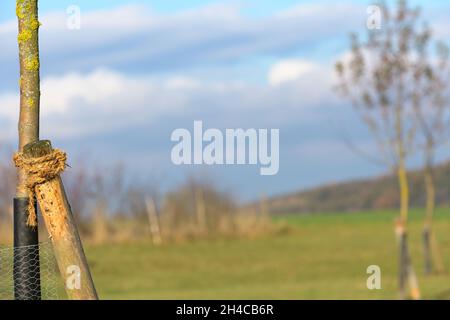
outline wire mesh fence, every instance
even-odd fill
[[[50,242],[45,242],[34,246],[29,246],[14,248],[10,246],[0,246],[0,300],[11,300],[15,299],[30,300],[36,299],[49,300],[56,300],[64,298],[63,283],[60,279],[58,270]]]

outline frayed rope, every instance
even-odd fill
[[[43,184],[57,177],[60,173],[64,171],[67,165],[66,163],[67,157],[66,153],[58,149],[53,149],[51,154],[36,158],[25,158],[22,152],[15,153],[13,159],[16,167],[22,169],[26,172],[26,179],[25,183],[29,199],[27,225],[33,227],[37,227],[37,217],[35,207],[35,190],[36,186]]]

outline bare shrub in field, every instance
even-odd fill
[[[220,190],[210,183],[196,181],[191,179],[189,182],[174,191],[169,193],[164,200],[163,206],[161,212],[161,225],[162,235],[164,239],[175,242],[204,237],[210,238],[219,237],[253,237],[273,231],[273,226],[267,213],[262,212],[258,210],[240,210],[234,198],[228,193]]]
[[[70,201],[73,214],[82,233],[86,233],[87,230],[86,223],[88,216],[87,208],[89,203],[89,198],[91,193],[90,189],[93,182],[92,173],[87,168],[89,167],[84,162],[82,159],[77,162],[77,166],[68,168],[64,174],[65,184]]]
[[[115,216],[120,215],[123,211],[123,204],[125,200],[126,189],[125,182],[125,171],[122,165],[115,165],[117,166],[111,170],[115,173],[111,175],[103,174],[101,170],[96,170],[92,180],[91,188],[89,194],[91,198],[90,205],[91,214],[89,231],[91,240],[96,243],[103,243],[114,239],[114,229],[111,222]]]
[[[139,221],[138,216],[134,211],[139,209],[135,206],[129,206],[130,202],[133,201],[132,191],[133,187],[126,184],[126,171],[123,165],[119,164],[107,169],[100,170],[95,168],[89,169],[82,163],[75,168],[71,168],[68,173],[66,178],[72,205],[77,219],[81,227],[81,232],[84,239],[96,244],[133,240],[142,236],[141,227],[143,221]],[[108,172],[114,172],[110,175]]]
[[[273,225],[271,221],[269,216],[255,210],[250,211],[241,211],[237,213],[234,220],[235,228],[235,234],[241,237],[249,238],[253,238],[266,233],[273,231]]]
[[[13,166],[11,161],[8,157],[11,151],[7,148],[0,148],[0,219],[0,243],[10,243],[12,240],[12,233],[13,213],[12,200],[14,195],[16,180],[16,173]]]
[[[156,245],[169,242],[180,242],[196,239],[226,237],[250,238],[278,231],[273,225],[267,211],[263,206],[241,209],[232,195],[218,188],[211,182],[190,179],[183,185],[161,196],[159,191],[159,184],[154,180],[137,181],[140,179],[131,179],[121,165],[99,170],[82,160],[77,162],[64,173],[64,179],[72,209],[83,239],[96,244],[135,241],[151,241]],[[15,189],[16,173],[7,156],[11,152],[5,152],[4,158],[0,150],[0,218],[0,243],[12,243],[12,201]],[[48,236],[45,228],[40,228],[40,239],[45,240]]]

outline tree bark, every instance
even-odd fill
[[[423,239],[424,261],[424,270],[427,275],[431,274],[433,269],[431,247],[432,222],[435,203],[435,193],[433,177],[431,171],[431,167],[427,163],[424,173],[424,177],[426,197],[426,205],[425,222],[423,230]]]
[[[38,32],[40,24],[38,20],[38,0],[17,0],[16,11],[19,23],[19,33],[18,37],[19,47],[20,73],[20,78],[19,82],[20,88],[20,112],[18,130],[19,128],[19,151],[23,151],[23,147],[27,144],[39,140],[39,121],[40,99],[40,71],[39,48],[39,39]],[[26,177],[24,170],[19,170],[18,175],[18,181],[16,193],[16,198],[27,198],[27,193],[25,185]]]
[[[409,204],[409,192],[407,175],[404,160],[400,160],[398,168],[398,177],[400,192],[400,217],[397,222],[396,228],[396,232],[398,240],[399,252],[399,281],[400,299],[406,299],[406,285],[409,285],[410,292],[409,296],[413,299],[416,300],[420,299],[420,291],[417,278],[411,260],[409,250],[407,232],[407,224]]]
[[[424,177],[426,197],[426,210],[425,221],[423,229],[423,234],[424,266],[424,270],[427,275],[432,274],[434,267],[437,272],[443,272],[445,268],[441,254],[432,227],[435,208],[435,185],[433,173],[433,169],[430,157],[427,157],[426,165],[424,171]]]

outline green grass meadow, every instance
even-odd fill
[[[393,228],[396,213],[392,211],[337,214],[293,215],[275,218],[275,223],[290,226],[287,231],[254,239],[216,240],[202,241],[180,244],[170,244],[156,247],[148,243],[136,243],[87,246],[86,250],[98,291],[101,299],[397,299],[397,251]],[[422,212],[418,210],[412,211],[409,228],[410,245],[414,265],[419,278],[423,299],[450,299],[450,209],[441,209],[436,212],[435,231],[448,271],[440,275],[424,276],[421,245]],[[370,265],[381,266],[382,278],[382,290],[368,290],[366,286],[366,268]]]

